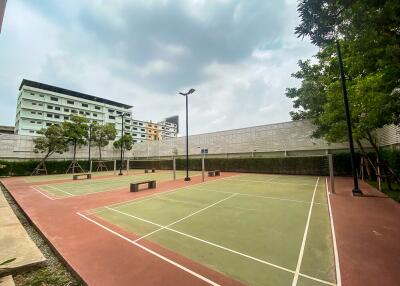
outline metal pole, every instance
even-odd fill
[[[88,153],[88,159],[90,167],[89,168],[89,173],[93,172],[92,171],[91,153],[91,132],[92,126],[93,125],[89,124],[89,132]]]
[[[205,155],[203,151],[202,162],[202,180],[204,183],[205,179]]]
[[[331,193],[335,194],[334,177],[333,162],[333,158],[332,154],[328,154],[329,173],[330,179]]]
[[[190,181],[191,180],[189,176],[189,153],[188,132],[188,95],[184,96],[186,97],[186,176],[184,180],[186,181]]]
[[[124,138],[123,140],[124,132],[124,114],[125,116],[124,112],[121,117],[122,119],[122,124],[121,137],[121,141],[120,158],[120,172],[119,174],[120,176],[123,175],[122,172],[122,166],[123,154],[123,150]]]
[[[352,132],[350,113],[347,93],[345,77],[342,59],[340,45],[337,39],[336,44],[340,73],[342,89],[343,98],[347,125],[347,129],[349,144],[351,159],[351,164],[354,186],[352,192],[354,196],[361,196],[363,193],[359,188],[357,175],[355,167],[355,156],[353,139]]]
[[[173,179],[175,182],[176,178],[176,163],[175,156],[173,156]]]

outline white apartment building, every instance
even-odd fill
[[[38,135],[37,131],[53,124],[59,124],[70,118],[71,114],[75,114],[88,117],[92,122],[96,121],[101,124],[108,123],[114,123],[118,132],[117,137],[121,137],[122,119],[121,115],[125,113],[124,120],[124,133],[132,135],[134,143],[144,142],[148,140],[160,140],[177,136],[177,125],[166,121],[157,124],[145,121],[133,119],[131,110],[132,106],[106,99],[66,89],[29,80],[23,79],[19,88],[19,94],[17,102],[15,125],[15,133],[22,135]]]

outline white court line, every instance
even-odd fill
[[[238,194],[233,194],[229,196],[214,203],[207,206],[188,215],[165,226],[161,227],[160,228],[145,235],[135,240],[136,242],[143,239],[144,238],[149,236],[162,230],[180,222],[189,218],[210,208],[216,205],[233,197],[237,195]]]
[[[67,194],[71,196],[75,196],[75,195],[66,191],[64,191],[60,189],[50,185],[44,185],[45,187],[49,187],[57,191],[59,191]]]
[[[224,178],[221,179],[225,180],[235,181],[252,182],[259,182],[261,183],[270,182],[275,179],[280,177],[283,175],[275,175],[271,178],[266,180],[254,180],[240,179],[236,179],[237,176],[233,176]],[[243,174],[239,174],[238,176],[244,176]],[[231,179],[232,178],[234,179]]]
[[[29,187],[38,192],[44,196],[51,200],[55,200],[55,198],[53,198],[44,193],[36,188],[32,186]]]
[[[311,204],[309,203],[311,202],[298,200],[288,199],[276,197],[265,196],[257,195],[242,193],[236,193],[240,196],[243,196],[259,198],[276,200],[294,202],[298,203]],[[229,194],[233,194],[233,192],[222,191],[210,189],[203,189],[191,187],[191,189],[202,191],[214,192],[221,193]],[[316,204],[326,205],[326,203],[313,203]]]
[[[199,274],[172,260],[146,247],[120,234],[101,224],[97,222],[78,212],[77,214],[87,220],[95,224],[113,234],[138,247],[151,254],[161,259],[190,274],[211,285],[215,286],[219,286],[221,285]]]
[[[124,215],[132,218],[138,220],[160,227],[164,229],[181,235],[190,238],[204,243],[224,250],[244,257],[275,268],[292,273],[293,273],[294,275],[295,271],[266,261],[246,254],[240,252],[223,246],[217,244],[188,234],[159,224],[139,217],[120,211],[113,209],[109,209],[111,210]],[[306,277],[312,280],[320,282],[328,285],[335,286],[336,284],[326,281],[310,276],[300,273],[298,274],[301,276]]]
[[[337,286],[341,286],[341,276],[340,269],[339,258],[336,240],[332,211],[331,207],[330,200],[329,196],[331,195],[328,190],[328,180],[326,177],[326,192],[328,203],[328,207],[330,219],[331,228],[333,245],[336,273]]]
[[[270,180],[259,180],[241,179],[232,179],[231,181],[247,182],[251,182],[260,183],[270,182],[275,179],[276,179],[276,177]],[[298,183],[280,182],[273,182],[271,183],[278,184],[282,184],[297,185],[308,186],[312,186],[315,184]]]
[[[296,286],[297,284],[298,279],[300,271],[300,269],[304,253],[304,250],[308,232],[310,222],[315,194],[318,186],[319,178],[320,177],[318,177],[314,190],[310,206],[307,220],[305,228],[301,246],[297,264],[294,277],[292,282],[292,286]]]

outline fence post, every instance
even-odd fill
[[[330,179],[331,192],[334,194],[335,194],[334,177],[333,163],[333,159],[332,154],[328,154],[329,171]]]

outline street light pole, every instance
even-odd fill
[[[122,118],[122,122],[121,137],[121,141],[120,158],[120,170],[119,174],[120,176],[123,175],[122,170],[123,151],[124,137],[123,139],[124,133],[124,119],[125,113],[122,113],[121,118]]]
[[[347,93],[345,77],[343,65],[341,52],[340,45],[338,40],[336,40],[336,46],[337,50],[338,58],[340,73],[342,89],[343,98],[346,117],[347,126],[347,130],[349,143],[351,162],[352,173],[353,177],[354,185],[352,192],[354,196],[359,196],[363,195],[362,191],[359,188],[357,175],[355,167],[355,155],[353,139],[351,122],[349,106]]]
[[[89,131],[88,146],[88,155],[89,167],[91,164],[91,137],[92,125],[90,122],[89,127]],[[90,172],[92,171],[90,170],[89,170]]]
[[[186,93],[182,93],[180,92],[178,93],[184,96],[185,96],[186,100],[186,176],[184,180],[186,181],[190,181],[191,180],[189,176],[189,152],[188,133],[188,95],[194,92],[195,90],[196,89],[191,89]]]

